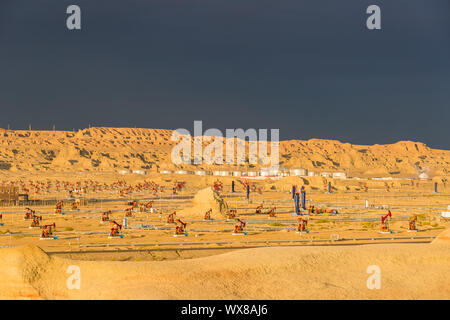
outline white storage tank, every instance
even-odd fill
[[[262,168],[260,171],[260,176],[267,177],[267,176],[271,177],[278,176],[280,172],[278,168]]]
[[[269,172],[265,170],[261,170],[260,172],[260,176],[263,177],[268,177],[269,176]]]
[[[263,177],[266,177],[270,175],[270,169],[268,168],[261,168],[260,171],[259,175]]]
[[[308,173],[306,169],[302,168],[294,168],[289,171],[290,176],[307,176]]]
[[[327,177],[331,178],[332,177],[332,173],[326,172],[322,172],[320,175],[323,177]]]
[[[334,172],[333,174],[333,178],[338,179],[346,179],[347,177],[346,173],[344,172]]]

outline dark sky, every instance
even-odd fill
[[[25,128],[31,123],[34,129],[50,129],[54,123],[57,129],[85,128],[89,125],[192,129],[194,120],[203,120],[203,128],[279,128],[281,139],[330,138],[357,144],[389,143],[406,139],[424,142],[433,147],[450,149],[450,0],[444,0],[206,0],[0,0],[0,127]],[[82,8],[82,31],[69,31],[66,27],[66,7],[75,3]],[[366,8],[372,4],[380,5],[382,12],[382,30],[372,31],[366,29]]]

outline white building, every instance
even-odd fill
[[[346,173],[344,172],[334,172],[333,174],[333,178],[338,179],[346,179],[347,177]]]
[[[303,168],[294,168],[289,170],[289,175],[292,176],[307,176],[308,174],[308,170]]]
[[[328,172],[323,172],[319,175],[323,177],[327,177],[331,178],[333,176],[332,173]]]
[[[278,174],[276,174],[280,177],[285,177],[290,175],[290,170],[286,168],[282,167],[281,166],[278,170]]]
[[[261,168],[260,173],[259,175],[263,177],[267,177],[270,176],[269,170],[263,169],[262,170]]]
[[[259,175],[263,177],[267,177],[272,176],[270,177],[278,176],[280,171],[279,170],[278,168],[261,168],[260,171]]]

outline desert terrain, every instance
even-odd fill
[[[1,203],[0,253],[0,298],[5,299],[450,299],[450,254],[449,235],[450,221],[442,217],[450,204],[450,187],[447,183],[450,155],[449,151],[431,149],[421,143],[401,142],[391,145],[357,146],[328,140],[280,141],[280,156],[285,167],[302,167],[312,170],[344,171],[358,178],[336,179],[325,177],[269,177],[265,178],[204,176],[159,173],[163,169],[177,169],[170,162],[171,130],[92,128],[74,132],[52,131],[3,131],[0,141],[1,159],[0,181],[3,187],[13,186],[29,196],[27,201]],[[297,217],[291,191],[293,185],[306,188],[306,210]],[[381,288],[369,289],[367,268],[374,265],[381,269]],[[69,266],[78,266],[81,277],[80,289],[68,289]],[[25,215],[31,209],[39,219],[39,226],[33,227]],[[245,223],[242,232],[236,232],[232,212]],[[42,226],[54,224],[51,236],[42,238]],[[428,168],[429,178],[420,180],[417,175],[418,168]],[[119,236],[111,236],[112,220],[120,224]],[[381,219],[391,210],[387,231],[382,229]],[[176,218],[187,224],[176,238]],[[184,167],[188,170],[214,170],[217,166]],[[145,170],[145,174],[119,173],[122,169]],[[299,232],[299,218],[307,221],[306,230]],[[393,180],[376,180],[375,176],[389,177]],[[234,167],[220,166],[219,170],[234,170]],[[245,191],[247,183],[251,191],[248,199]],[[414,219],[416,230],[410,230],[410,223]],[[59,211],[56,206],[57,201],[64,201]],[[103,221],[104,212],[110,212],[108,219]],[[167,220],[174,211],[174,223]],[[312,206],[320,211],[307,211]],[[437,181],[438,193],[433,191]],[[204,218],[209,209],[210,218]]]
[[[0,130],[0,172],[14,173],[33,172],[116,172],[121,169],[142,170],[157,172],[164,169],[209,170],[218,170],[216,165],[182,165],[175,167],[170,158],[172,148],[179,142],[170,140],[174,131],[162,129],[112,128],[99,127],[73,131]],[[385,176],[415,178],[417,174],[417,167],[426,167],[435,178],[450,175],[450,151],[433,149],[420,142],[401,141],[394,144],[366,146],[340,142],[335,140],[310,139],[306,141],[302,140],[280,141],[279,152],[281,167],[292,168],[300,167],[315,171],[343,171],[352,176],[370,177]],[[221,165],[220,170],[247,170],[258,169],[260,165],[249,167],[234,165]]]

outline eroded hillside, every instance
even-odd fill
[[[156,171],[162,169],[176,169],[171,160],[171,151],[177,142],[171,141],[172,130],[121,128],[92,128],[76,131],[40,131],[8,130],[0,129],[0,169],[4,172],[31,171],[65,171],[117,171],[122,169]],[[354,145],[333,140],[312,139],[307,141],[293,140],[280,142],[280,166],[288,168],[301,167],[316,171],[344,171],[352,175],[371,176],[391,175],[396,176],[417,176],[417,168],[428,168],[431,175],[447,175],[450,170],[450,151],[431,149],[423,143],[404,141],[388,145],[376,145],[370,146]],[[248,166],[226,165],[221,166],[201,165],[182,165],[177,168],[217,170],[251,170],[260,166]]]

